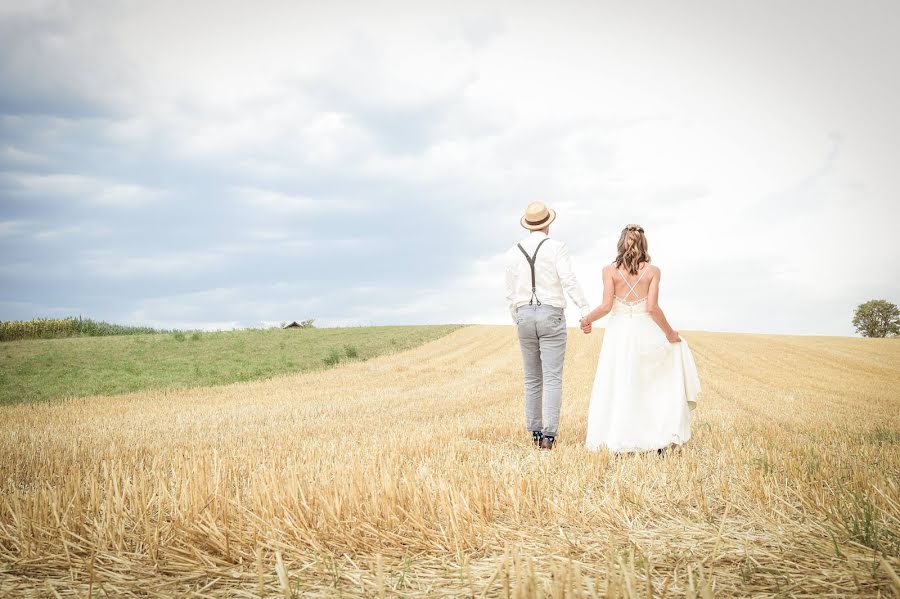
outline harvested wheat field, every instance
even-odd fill
[[[523,429],[520,356],[513,328],[472,326],[410,351],[314,373],[225,386],[3,407],[0,435],[0,596],[91,597],[494,596],[508,597],[675,596],[890,596],[900,592],[900,341],[699,333],[687,333],[704,383],[689,445],[680,451],[615,457],[582,449],[587,407],[601,336],[571,331],[565,374],[563,414],[558,448],[542,453],[533,448]]]

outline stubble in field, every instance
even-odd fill
[[[219,387],[71,400],[50,404],[3,407],[0,435],[0,595],[13,596],[214,596],[551,596],[874,595],[900,591],[900,415],[898,341],[688,333],[704,388],[694,419],[692,441],[679,452],[618,456],[583,449],[586,414],[601,336],[570,332],[560,441],[552,453],[535,451],[523,428],[520,354],[512,327],[468,327],[412,351],[314,373]]]

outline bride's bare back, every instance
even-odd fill
[[[618,268],[613,265],[608,266],[614,271],[613,280],[613,285],[614,297],[626,303],[635,303],[643,300],[648,297],[654,275],[654,267],[645,262],[641,264],[637,275],[632,275],[621,267]]]

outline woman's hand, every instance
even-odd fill
[[[581,329],[583,333],[587,334],[591,333],[592,329],[592,325],[591,321],[583,317],[580,322]]]
[[[681,339],[678,333],[678,332],[673,330],[668,336],[667,334],[667,340],[671,343],[677,343],[681,342]]]

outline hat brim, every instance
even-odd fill
[[[552,209],[548,209],[549,214],[549,218],[542,223],[535,225],[527,223],[525,215],[520,218],[520,224],[525,228],[529,230],[539,230],[551,224],[555,220],[556,216],[556,212]]]

